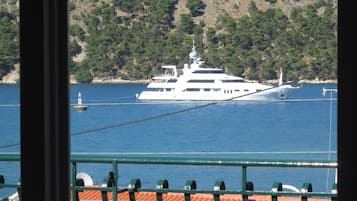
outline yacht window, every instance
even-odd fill
[[[209,74],[222,74],[225,72],[222,70],[198,70],[193,72],[194,73]]]
[[[256,92],[263,91],[260,89],[256,89]]]
[[[209,92],[211,90],[209,88],[205,88],[204,90],[205,92]]]
[[[240,90],[239,89],[235,89],[235,92],[239,92]]]
[[[187,88],[186,91],[194,92],[195,91],[200,91],[200,89],[198,88]]]
[[[214,80],[190,80],[187,82],[192,83],[214,83]]]
[[[222,80],[223,83],[239,83],[244,82],[244,80]]]
[[[244,92],[248,92],[250,90],[248,89],[244,89]]]
[[[173,83],[177,82],[177,79],[170,79],[166,82],[171,83]]]

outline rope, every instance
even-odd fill
[[[2,145],[1,144],[0,149],[5,148],[18,146],[21,144],[17,143],[16,144],[12,144]]]
[[[151,120],[153,120],[181,113],[188,112],[194,110],[199,109],[213,105],[217,104],[217,103],[221,102],[221,101],[214,101],[216,102],[212,102],[205,104],[184,109],[172,112],[170,112],[158,115],[145,118],[137,120],[129,121],[117,124],[107,126],[93,129],[90,129],[73,133],[72,132],[73,137],[75,135],[79,135],[97,131],[103,130],[111,128],[125,126],[143,122]],[[272,87],[258,92],[254,92],[238,96],[237,96],[224,100],[223,99],[222,102],[234,100],[234,99],[243,97],[257,93],[275,88],[277,87]]]
[[[134,124],[143,122],[156,119],[162,118],[164,117],[173,115],[190,111],[197,109],[206,107],[217,103],[211,103],[207,104],[185,109],[167,113],[149,117],[137,120],[129,121],[120,123],[98,128],[81,131],[73,133],[72,132],[73,137],[75,135],[79,135],[97,131],[103,130],[111,128],[124,126]]]
[[[276,88],[278,88],[274,86],[270,88],[269,88],[259,91],[253,92],[238,96],[233,97],[225,100],[212,102],[205,104],[197,106],[172,112],[170,112],[158,115],[145,118],[136,120],[119,123],[102,127],[91,129],[75,132],[71,134],[72,136],[81,135],[93,132],[95,132],[112,128],[130,125],[161,118],[168,116],[175,115],[181,113],[192,111],[198,109],[204,108],[209,106],[214,105],[220,102],[232,101],[232,100],[243,97],[251,95]],[[15,144],[2,145],[1,144],[0,149],[5,148],[17,146],[21,145],[18,143]]]

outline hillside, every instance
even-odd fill
[[[244,15],[249,15],[249,10],[248,12],[249,5],[251,1],[249,0],[202,0],[207,5],[203,15],[195,18],[196,21],[203,21],[207,26],[205,27],[214,27],[218,17],[225,12],[234,18],[238,18]],[[292,9],[297,7],[301,8],[314,2],[314,0],[277,0],[277,2],[273,4],[268,2],[265,0],[251,0],[256,3],[256,5],[259,10],[265,11],[270,8],[281,8],[288,17]],[[178,7],[184,7],[186,0],[179,0],[178,5],[182,5]],[[176,15],[179,16],[181,11],[177,10]],[[187,7],[186,10],[187,13]]]
[[[281,8],[287,16],[290,16],[290,13],[293,8],[303,8],[304,6],[312,4],[315,0],[277,0],[277,2],[273,4],[270,3],[265,0],[202,0],[206,5],[203,16],[194,17],[195,22],[198,23],[202,21],[206,24],[204,32],[205,34],[209,26],[210,27],[215,27],[219,16],[226,12],[231,16],[236,19],[244,15],[249,15],[248,7],[251,1],[255,2],[259,10],[265,11],[270,8]],[[188,0],[179,0],[176,7],[177,9],[174,14],[175,20],[175,24],[178,25],[180,18],[179,16],[183,13],[189,13],[189,9],[185,6]]]
[[[145,80],[152,75],[160,71],[159,66],[165,64],[173,64],[181,66],[187,61],[187,54],[194,39],[199,51],[208,66],[214,66],[226,69],[230,74],[241,75],[250,80],[275,80],[279,67],[284,66],[287,80],[291,81],[308,80],[323,81],[336,79],[337,67],[337,32],[336,28],[337,0],[164,0],[160,1],[148,0],[69,0],[70,36],[70,64],[71,80],[82,82],[100,82],[104,80],[129,81]],[[19,58],[14,58],[5,62],[0,61],[0,77],[4,77],[1,82],[12,83],[18,78],[18,68],[14,67]],[[18,0],[0,0],[0,19],[2,12],[6,12],[18,14]],[[15,18],[11,23],[16,23]]]
[[[256,3],[258,9],[264,11],[270,8],[281,8],[287,16],[290,16],[290,13],[293,8],[303,8],[304,6],[312,4],[315,0],[277,0],[277,2],[273,4],[268,2],[265,0],[202,0],[206,6],[204,10],[204,14],[201,16],[193,17],[196,24],[198,24],[201,20],[206,25],[204,31],[207,31],[208,27],[215,27],[217,20],[219,16],[226,12],[227,13],[234,18],[238,18],[244,15],[249,15],[249,10],[248,12],[249,5],[252,1]],[[98,0],[98,2],[91,0],[69,0],[76,8],[70,11],[70,23],[74,24],[78,24],[82,27],[85,28],[83,21],[73,20],[73,16],[79,16],[84,13],[88,13],[97,5],[103,3],[110,3],[110,0]],[[186,6],[188,0],[177,0],[177,2],[173,16],[174,16],[174,23],[177,27],[180,21],[180,14],[189,14],[190,10]],[[116,11],[118,16],[127,16],[128,14],[118,9]],[[77,61],[84,59],[82,54],[81,56],[77,57]],[[335,5],[337,0],[334,0]]]

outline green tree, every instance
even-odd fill
[[[3,11],[0,10],[0,78],[1,78],[13,69],[14,65],[18,62],[19,58],[19,41],[18,24],[16,20],[16,16],[10,13]]]
[[[193,32],[193,30],[195,26],[194,22],[191,16],[192,15],[186,14],[181,14],[181,19],[179,27],[178,26],[179,31],[183,32],[184,33],[192,34]]]
[[[85,31],[77,24],[74,24],[70,25],[70,35],[74,37],[78,37],[79,40],[84,41],[85,37]]]
[[[72,57],[73,57],[81,53],[82,52],[82,48],[81,47],[75,39],[71,40],[70,39],[69,46],[69,56]]]
[[[159,0],[161,1],[153,0],[144,0],[145,5],[147,9],[145,11],[145,22],[149,23],[151,25],[155,25],[162,31],[167,32],[172,28],[174,28],[174,25],[172,23],[174,19],[173,15],[175,10],[175,4],[178,2],[175,0]]]
[[[125,35],[123,29],[120,29],[118,22],[118,18],[115,11],[115,8],[109,4],[104,3],[93,9],[91,13],[87,16],[85,21],[88,32],[88,37],[85,38],[86,46],[86,53],[89,65],[89,69],[93,76],[104,77],[117,77],[117,69],[115,63],[116,59],[117,59],[116,55],[121,47],[120,46],[121,41],[121,36]]]
[[[236,28],[236,23],[237,23],[235,19],[231,17],[228,13],[225,12],[225,13],[218,17],[217,22],[217,29],[224,30],[230,32],[235,32]]]
[[[218,42],[216,35],[216,29],[212,27],[208,27],[207,32],[206,30],[206,35],[208,43],[212,43],[217,44]]]
[[[90,72],[90,64],[88,59],[84,59],[86,60],[82,60],[79,64],[75,63],[72,60],[69,65],[73,67],[71,68],[74,73],[75,78],[78,82],[83,83],[88,83],[92,81],[93,79],[93,77]]]
[[[204,10],[206,6],[206,4],[205,4],[200,0],[189,0],[191,1],[187,1],[186,6],[186,7],[190,9],[190,12],[193,17],[199,16],[204,14]]]
[[[131,13],[138,12],[143,10],[143,7],[141,3],[141,0],[113,0],[113,2],[114,6],[118,7],[125,12],[127,12]]]

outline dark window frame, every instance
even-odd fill
[[[67,30],[67,0],[34,1],[20,0],[20,48],[21,70],[20,74],[21,122],[21,157],[22,201],[39,200],[64,201],[69,200],[69,170],[69,143],[68,128],[69,124],[68,113],[68,94],[67,45],[59,35],[63,37],[63,32]],[[356,159],[352,158],[355,144],[353,115],[356,107],[354,96],[353,83],[355,83],[355,77],[353,72],[354,64],[354,44],[348,39],[353,39],[353,20],[354,7],[350,1],[339,1],[338,6],[338,24],[339,28],[338,37],[338,139],[337,155],[339,165],[338,172],[338,200],[351,200],[356,196],[352,189],[356,180],[356,173],[353,169]],[[54,134],[61,142],[55,141],[53,137],[49,136],[50,130],[63,130],[61,137],[58,131]],[[54,66],[45,66],[44,63],[59,62]],[[50,22],[60,22],[59,26],[53,26]],[[57,94],[52,98],[48,97],[49,93]],[[54,160],[49,160],[49,156],[55,156]],[[51,171],[50,167],[55,167],[55,171]],[[63,65],[64,70],[59,68],[59,65]],[[53,111],[52,104],[57,105]],[[58,48],[47,48],[53,45]],[[34,129],[39,125],[41,129]],[[48,92],[52,89],[56,92]],[[42,97],[36,97],[39,93]],[[44,50],[48,50],[47,54]]]
[[[68,71],[68,33],[67,29],[68,23],[68,9],[66,0],[50,0],[36,1],[20,0],[20,97],[21,109],[20,113],[21,153],[21,196],[23,201],[69,201],[70,184],[69,175],[70,164],[69,107],[69,95],[68,90],[69,86]]]

